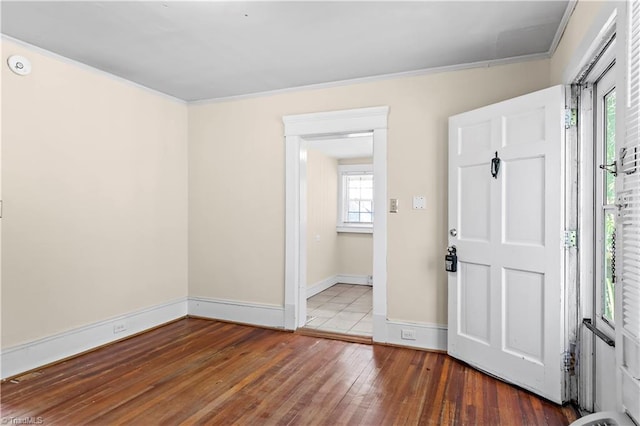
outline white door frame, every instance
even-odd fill
[[[286,181],[285,260],[285,291],[284,324],[286,330],[294,330],[304,325],[306,318],[306,244],[307,240],[306,219],[306,149],[304,137],[332,134],[345,134],[373,131],[373,152],[374,202],[376,213],[373,226],[373,341],[386,341],[387,294],[387,226],[386,208],[387,188],[387,119],[389,110],[388,106],[377,107],[284,116]]]
[[[593,363],[593,352],[596,337],[582,325],[582,318],[593,318],[593,302],[592,285],[594,278],[594,254],[592,242],[594,238],[594,191],[592,178],[592,169],[594,161],[592,140],[593,136],[593,123],[591,115],[591,100],[581,99],[582,103],[589,102],[588,112],[581,108],[578,112],[578,144],[576,158],[567,159],[572,163],[577,162],[577,176],[570,177],[577,182],[578,192],[577,211],[568,211],[567,215],[577,217],[579,234],[578,241],[580,247],[578,251],[577,290],[577,300],[568,300],[567,303],[577,303],[577,311],[569,308],[568,312],[577,312],[577,328],[575,336],[571,336],[571,340],[577,338],[579,347],[576,352],[578,368],[577,372],[578,376],[571,393],[571,397],[577,399],[580,408],[592,410],[594,402],[592,398],[594,390]],[[585,77],[595,57],[599,55],[606,42],[616,30],[616,24],[620,17],[617,8],[621,3],[615,2],[605,2],[587,30],[581,43],[577,46],[564,71],[562,78],[563,84],[572,84]],[[582,95],[591,94],[591,90],[585,90]],[[608,61],[601,61],[601,66]],[[591,70],[593,75],[599,73]]]

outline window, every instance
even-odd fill
[[[597,324],[613,327],[615,310],[614,302],[615,280],[615,246],[616,240],[615,217],[617,209],[615,203],[615,175],[617,166],[615,161],[616,131],[616,94],[614,65],[610,65],[594,85],[594,106],[596,122],[595,147],[596,172],[595,179],[595,190],[596,216],[595,225],[596,245],[595,249],[596,259],[596,300]]]
[[[371,164],[359,164],[357,165],[340,165],[338,168],[339,175],[338,208],[338,219],[337,228],[338,232],[360,232],[371,233],[373,229],[374,206],[373,203],[373,172]]]

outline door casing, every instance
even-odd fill
[[[306,156],[305,137],[333,134],[346,134],[372,131],[373,135],[374,204],[377,210],[373,226],[373,340],[379,342],[387,342],[387,224],[386,209],[387,187],[387,122],[389,106],[284,116],[286,164],[285,275],[285,329],[294,330],[304,325],[306,318],[306,247],[307,243],[306,216],[306,184],[301,180],[306,179]]]

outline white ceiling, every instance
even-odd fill
[[[503,1],[343,2],[268,2],[151,1],[105,2],[68,1],[3,1],[1,5],[1,32],[6,35],[187,101],[235,96],[316,84],[479,62],[550,53],[563,30],[565,12],[571,10],[570,1]]]

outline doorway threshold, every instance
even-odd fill
[[[346,334],[334,332],[320,330],[315,328],[301,327],[294,332],[297,334],[313,337],[323,338],[335,340],[339,340],[354,343],[366,344],[370,345],[373,344],[372,336],[350,334]]]

